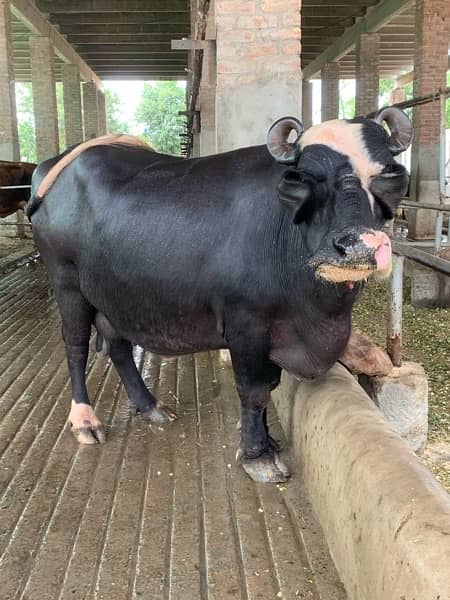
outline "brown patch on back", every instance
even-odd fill
[[[135,136],[124,134],[110,134],[94,138],[80,144],[56,163],[48,172],[42,180],[35,195],[42,199],[56,180],[60,173],[83,152],[89,148],[102,145],[123,145],[143,148],[153,152],[155,150],[145,142]]]

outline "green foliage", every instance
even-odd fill
[[[32,162],[37,162],[36,151],[35,124],[34,117],[32,87],[31,83],[18,83],[15,88],[16,96],[16,103],[20,152],[21,160]],[[64,104],[63,99],[63,89],[62,85],[59,81],[56,85],[56,92],[58,119],[59,141],[61,150],[65,148]]]
[[[174,81],[163,81],[155,83],[145,83],[142,99],[136,111],[136,120],[145,125],[144,136],[155,149],[160,152],[176,155],[180,154],[180,139],[179,135],[183,130],[183,117],[178,116],[178,112],[185,110],[185,90]]]
[[[106,87],[104,89],[105,94],[107,117],[108,133],[129,133],[129,127],[127,122],[121,120],[120,113],[120,99],[118,94],[114,91]]]
[[[16,94],[17,117],[18,123],[18,130],[20,149],[20,155],[22,160],[30,162],[36,162],[36,144],[34,128],[34,121],[32,91],[31,84],[27,83],[18,83],[15,88]]]
[[[391,93],[395,86],[395,83],[393,79],[379,79],[379,98],[378,107],[382,107],[386,106],[390,104]]]
[[[63,90],[63,84],[60,82],[56,82],[56,93],[57,109],[58,119],[59,141],[59,145],[61,152],[66,148],[65,129],[64,109]]]
[[[339,118],[344,119],[352,119],[355,115],[355,95],[354,88],[355,90],[354,82],[347,80],[340,80],[339,85]]]

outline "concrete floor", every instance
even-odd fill
[[[0,279],[0,600],[126,599],[199,600],[303,598],[341,600],[345,597],[294,466],[290,483],[277,486],[254,484],[234,462],[237,440],[238,403],[229,368],[220,363],[217,354],[201,354],[166,363],[137,349],[135,355],[147,383],[161,399],[179,412],[179,420],[161,428],[129,415],[126,396],[107,357],[92,355],[88,370],[88,386],[98,414],[107,428],[107,443],[101,446],[79,448],[65,424],[71,397],[57,310],[47,294],[47,284],[43,266],[22,267]],[[275,436],[282,437],[278,422],[274,423]]]

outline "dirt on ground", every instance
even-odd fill
[[[450,493],[450,339],[449,335],[450,309],[418,309],[411,306],[409,280],[405,278],[403,316],[403,342],[402,355],[403,359],[417,362],[423,365],[428,378],[429,388],[429,421],[428,444],[421,458]],[[370,336],[372,340],[385,349],[386,345],[387,283],[373,281],[368,284],[354,310],[354,326]]]
[[[1,267],[32,251],[35,247],[33,239],[31,235],[27,233],[24,239],[19,238],[14,234],[5,234],[0,231],[0,267]]]

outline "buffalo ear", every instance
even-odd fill
[[[283,117],[272,124],[267,135],[267,148],[273,158],[278,162],[284,164],[294,164],[298,156],[299,150],[298,142],[304,130],[301,122],[294,117]],[[288,139],[292,131],[295,131],[297,137],[294,142],[289,142]]]
[[[298,173],[294,170],[288,170],[278,184],[278,194],[281,202],[292,214],[294,224],[298,224],[306,217],[305,210],[307,205],[312,195],[312,190],[309,184],[300,180]]]
[[[370,190],[374,195],[392,207],[396,207],[400,202],[401,198],[406,194],[409,182],[409,175],[405,168],[400,164],[394,163],[387,168],[380,174],[372,178],[370,182]]]

